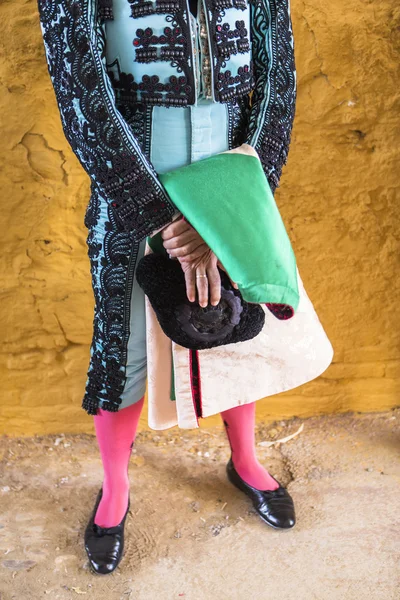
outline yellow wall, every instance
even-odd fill
[[[396,0],[338,0],[328,3],[323,0],[292,1],[292,17],[295,35],[298,82],[298,102],[290,156],[276,197],[294,246],[304,284],[335,349],[334,363],[321,377],[297,389],[257,403],[258,418],[302,416],[351,410],[372,411],[387,409],[398,404],[400,361],[399,334],[399,148],[400,142],[399,41],[400,11]],[[92,418],[80,408],[88,364],[93,303],[83,215],[89,195],[88,180],[65,140],[48,74],[34,0],[11,0],[0,4],[0,118],[2,125],[0,155],[1,210],[0,265],[1,390],[0,432],[12,435],[59,432],[93,432]],[[205,421],[204,426],[218,422],[216,418]]]

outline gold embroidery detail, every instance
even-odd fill
[[[199,87],[199,83],[198,62],[199,62],[198,57],[198,34],[197,36],[198,29],[197,20],[190,11],[189,14],[191,25],[191,32],[193,52],[193,63],[194,61],[193,68],[195,81],[195,85],[196,95],[198,96],[200,91]]]
[[[206,21],[204,9],[204,4],[203,0],[200,3],[199,19],[200,29],[201,59],[201,70],[203,85],[203,94],[205,98],[212,99],[211,78],[211,70],[210,55]]]

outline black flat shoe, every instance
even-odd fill
[[[255,509],[264,522],[273,527],[279,529],[285,529],[292,528],[295,524],[296,520],[293,500],[286,489],[275,479],[280,486],[275,490],[267,490],[261,491],[249,485],[240,477],[235,468],[231,457],[226,467],[227,474],[229,481],[248,496],[252,501]]]
[[[99,574],[109,574],[117,567],[121,560],[124,548],[124,530],[125,522],[130,506],[130,499],[128,499],[128,505],[127,510],[122,520],[118,525],[108,528],[104,528],[94,523],[95,515],[102,496],[102,487],[98,493],[92,514],[86,528],[84,537],[85,547],[89,560],[90,565],[93,571]]]

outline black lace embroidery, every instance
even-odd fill
[[[147,8],[144,14],[167,13],[164,19],[171,24],[165,27],[161,35],[155,35],[151,27],[144,29],[140,28],[136,30],[136,36],[132,42],[135,49],[135,62],[148,63],[160,60],[170,62],[172,66],[176,68],[177,75],[170,76],[167,83],[162,83],[157,75],[143,75],[140,82],[135,81],[132,74],[128,80],[128,75],[120,71],[119,64],[117,65],[118,79],[113,75],[113,83],[130,95],[134,94],[136,99],[151,105],[163,105],[184,106],[195,103],[194,70],[192,66],[192,58],[189,35],[188,12],[182,9],[181,0],[178,0],[177,6],[174,2],[159,1]],[[131,4],[132,17],[143,16],[144,4],[149,4],[133,0],[128,0]],[[115,66],[115,61],[109,67]],[[156,45],[162,45],[159,49]]]
[[[130,234],[118,231],[109,206],[107,208],[110,219],[103,224],[104,230],[98,221],[94,223],[90,218],[85,220],[90,227],[87,241],[91,266],[92,282],[95,298],[95,306],[93,326],[93,338],[91,348],[91,358],[85,394],[81,406],[90,414],[96,414],[100,403],[102,408],[109,411],[118,411],[126,381],[126,370],[127,348],[130,332],[129,328],[130,308],[134,269],[136,264],[139,244]],[[104,203],[104,199],[99,199],[96,192],[91,198],[91,207],[89,214],[96,211],[97,202]]]
[[[244,96],[235,99],[234,101],[227,103],[228,121],[228,141],[229,149],[236,148],[245,142],[248,120],[249,120],[250,106],[250,100],[249,96]]]
[[[87,237],[88,253],[90,261],[95,304],[91,357],[85,394],[81,406],[90,414],[96,414],[101,401],[102,409],[114,412],[118,411],[121,401],[121,396],[126,383],[126,370],[127,348],[130,333],[129,326],[133,275],[136,264],[138,249],[138,243],[130,233],[120,232],[111,208],[99,194],[96,188],[92,185],[92,192],[85,216],[85,224],[89,232]],[[137,138],[144,153],[149,157],[149,149],[151,125],[151,109],[140,104],[118,106],[132,132]],[[104,222],[99,219],[102,208],[107,211],[108,219]]]
[[[248,52],[250,49],[248,34],[244,20],[237,20],[235,24],[237,29],[231,30],[228,22],[221,25],[217,25],[217,32],[215,36],[217,44],[218,54],[224,59],[229,58],[231,54],[237,54],[237,52]],[[235,41],[234,37],[239,39]]]
[[[132,79],[129,91],[136,93],[136,97],[141,101],[153,105],[161,105],[184,106],[195,103],[195,93],[194,72],[190,42],[190,28],[188,20],[189,17],[185,0],[156,0],[156,2],[143,2],[143,0],[127,0],[131,5],[131,17],[136,18],[156,13],[165,14],[165,19],[170,25],[165,27],[163,32],[160,36],[155,35],[152,28],[138,29],[132,45],[136,48],[134,61],[142,63],[154,62],[159,60],[171,62],[171,66],[175,67],[178,75],[170,76],[167,83],[163,84],[156,75],[144,75],[141,82],[136,82]],[[159,49],[155,44],[162,45]]]
[[[248,4],[247,5],[247,0],[212,0],[212,6],[216,8],[218,10],[222,10],[226,8],[231,8],[233,7],[241,10],[245,10],[247,8]]]
[[[250,92],[253,86],[253,82],[251,60],[249,65],[244,65],[243,67],[239,67],[235,76],[230,70],[221,71],[218,76],[218,80],[216,84],[216,88],[219,93],[219,98],[220,102],[226,102]]]
[[[186,61],[188,52],[187,41],[180,27],[165,27],[162,35],[158,36],[154,34],[152,28],[149,27],[144,30],[139,28],[136,32],[137,37],[133,40],[133,44],[136,48],[135,61],[144,63],[151,62],[158,60],[175,61]],[[164,46],[159,49],[151,44],[163,44]]]
[[[91,11],[96,5],[89,0],[39,0],[38,5],[49,72],[55,91],[65,135],[76,155],[91,178],[91,196],[85,214],[85,224],[89,231],[87,239],[95,300],[95,311],[90,361],[85,396],[81,406],[90,414],[96,414],[100,399],[104,402],[103,408],[113,411],[118,410],[126,380],[125,371],[129,326],[130,302],[134,269],[140,240],[157,228],[170,221],[174,208],[158,180],[155,171],[134,135],[140,131],[140,113],[148,119],[148,112],[136,107],[133,130],[116,109],[111,84],[106,76],[103,62],[104,46],[103,31]],[[142,131],[138,138],[143,140],[151,127],[141,119]],[[106,212],[107,219],[99,219]]]
[[[97,5],[95,0],[39,0],[38,5],[49,70],[61,115],[64,132],[74,152],[100,192],[110,203],[120,230],[131,232],[139,240],[169,221],[174,212],[174,208],[153,167],[141,152],[139,146],[115,108],[112,91],[105,71],[104,58],[104,32],[97,19],[94,9]]]
[[[158,75],[143,75],[141,81],[136,82],[133,75],[125,73],[120,70],[119,61],[115,60],[109,67],[109,76],[117,95],[119,103],[131,103],[140,102],[150,105],[165,105],[186,106],[188,102],[187,94],[192,94],[192,88],[188,83],[187,78],[183,75],[178,77],[174,75],[170,76],[167,83],[161,83]],[[117,69],[118,77],[115,76],[115,71],[110,69]]]
[[[126,367],[128,342],[131,333],[129,329],[133,275],[137,260],[138,244],[130,234],[119,230],[111,208],[92,185],[92,193],[85,217],[85,224],[89,231],[87,241],[90,260],[95,303],[91,357],[85,394],[81,406],[90,414],[96,414],[101,401],[102,409],[114,412],[118,411],[121,403],[121,396],[126,383]],[[139,103],[133,104],[118,104],[118,108],[138,141],[144,154],[149,158],[150,151],[152,108]],[[108,219],[99,221],[102,209],[107,211]]]
[[[288,0],[267,0],[251,0],[252,38],[252,52],[256,85],[253,93],[248,132],[246,141],[257,150],[273,194],[279,185],[283,167],[287,161],[295,113],[296,97],[296,87],[294,45]],[[272,52],[270,57],[266,40],[271,39]],[[269,18],[268,7],[271,17]]]
[[[144,104],[136,102],[132,103],[122,103],[119,98],[116,98],[116,104],[118,109],[138,141],[143,152],[150,161],[150,145],[151,123],[151,107]]]
[[[156,0],[155,2],[151,1],[143,0],[128,0],[131,6],[131,15],[133,18],[137,18],[152,14],[163,13],[175,14],[181,9],[181,5],[180,0]]]
[[[85,394],[81,406],[90,414],[96,414],[101,400],[103,410],[117,411],[121,402],[121,397],[126,381],[125,370],[130,329],[129,331],[130,308],[134,269],[136,264],[139,243],[128,233],[119,231],[112,211],[105,199],[100,196],[97,190],[93,189],[85,217],[85,223],[89,231],[87,238],[88,252],[90,259],[93,289],[95,298],[95,305],[91,351],[91,357]],[[100,220],[100,209],[107,210],[108,220]]]
[[[195,89],[193,59],[190,38],[190,27],[188,19],[188,10],[186,0],[167,0],[152,2],[144,0],[127,0],[131,6],[131,17],[136,18],[158,13],[166,14],[166,19],[170,24],[161,35],[155,35],[151,27],[137,30],[133,43],[135,50],[134,61],[142,63],[150,63],[162,60],[169,61],[177,69],[179,81],[171,86],[171,77],[166,89],[156,76],[144,75],[141,82],[135,82],[133,76],[129,81],[125,72],[117,81],[115,72],[113,82],[120,89],[139,100],[150,104],[183,106],[195,103]],[[250,45],[249,36],[244,20],[236,20],[234,30],[230,29],[229,23],[224,23],[225,10],[232,8],[243,10],[248,9],[247,0],[206,0],[211,42],[216,62],[212,63],[215,100],[224,103],[249,93],[254,87],[255,83],[252,71],[253,65],[250,56]],[[228,63],[231,54],[249,54],[249,61],[240,67],[235,73],[231,73]]]
[[[113,0],[99,0],[99,17],[102,21],[107,20],[113,20]]]
[[[181,45],[185,48],[186,39],[179,27],[173,29],[170,27],[164,27],[164,32],[161,36],[154,35],[152,28],[149,27],[144,30],[142,29],[137,29],[136,33],[137,37],[133,41],[133,45],[137,47],[141,46],[148,47],[152,44],[168,44],[171,46]]]
[[[214,87],[215,101],[225,103],[231,101],[235,98],[249,94],[255,86],[255,80],[253,72],[253,61],[251,57],[248,63],[239,67],[236,73],[232,73],[231,69],[227,68],[228,62],[232,54],[250,52],[249,33],[246,28],[244,20],[236,20],[235,29],[231,30],[229,23],[224,22],[225,10],[233,7],[245,9],[248,4],[235,4],[233,0],[205,0],[211,3],[211,14],[210,29],[211,53],[215,58],[213,67],[215,83]]]

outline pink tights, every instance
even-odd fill
[[[111,527],[120,523],[126,511],[129,497],[129,483],[128,472],[129,462],[140,416],[144,401],[144,397],[132,405],[115,412],[111,412],[99,409],[98,414],[94,416],[94,423],[104,471],[103,484],[103,494],[95,516],[95,523],[103,527]],[[278,485],[268,472],[256,459],[254,431],[255,427],[255,403],[238,406],[220,413],[225,426],[232,453],[232,458],[235,468],[244,481],[259,490],[276,489]]]
[[[103,527],[111,527],[120,523],[127,509],[129,494],[128,466],[140,416],[144,402],[144,396],[138,402],[116,412],[112,412],[99,409],[98,414],[94,416],[94,421],[97,439],[101,455],[104,472],[103,483],[103,494],[95,516],[94,522]]]
[[[248,484],[257,489],[262,490],[273,490],[278,488],[278,483],[259,462],[256,456],[255,439],[255,402],[243,405],[237,406],[220,413],[224,423],[228,439],[231,447],[233,464],[240,477]]]

